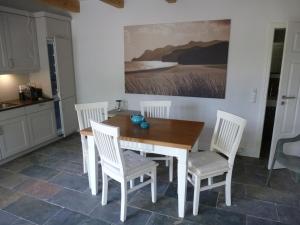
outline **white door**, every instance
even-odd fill
[[[57,74],[55,75],[57,76],[58,92],[59,98],[62,100],[70,97],[75,96],[75,79],[74,70],[73,59],[72,44],[71,40],[59,37],[55,37],[54,40],[54,44],[56,63]]]
[[[269,161],[269,169],[274,156],[277,141],[281,138],[289,137],[293,137],[300,134],[300,22],[289,22],[287,27],[282,67],[278,98],[275,118],[273,136],[272,140],[270,156]],[[286,144],[285,149],[284,151],[288,154],[300,156],[300,143]]]

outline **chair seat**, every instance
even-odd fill
[[[228,161],[220,155],[218,153],[210,151],[204,151],[200,152],[193,152],[189,154],[188,164],[188,168],[189,172],[201,177],[208,177],[212,175],[222,173],[228,171],[229,169]]]
[[[123,153],[126,168],[125,171],[126,171],[126,175],[131,175],[136,173],[140,171],[142,172],[144,170],[158,165],[157,163],[153,161],[138,154],[128,150],[129,151],[125,151],[124,154]]]

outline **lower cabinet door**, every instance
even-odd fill
[[[2,154],[2,158],[6,158],[13,155],[21,152],[29,148],[30,146],[28,131],[27,121],[25,115],[20,117],[3,121],[0,121],[0,131],[1,141],[0,146]]]
[[[34,146],[42,143],[52,139],[57,136],[56,135],[56,129],[54,112],[53,108],[48,109],[44,110],[38,112],[32,113],[28,115],[27,116],[29,126],[31,141],[31,145]]]

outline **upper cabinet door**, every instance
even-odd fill
[[[5,36],[5,17],[1,12],[0,14],[0,72],[3,71],[7,71],[8,69],[8,61],[6,45]]]
[[[19,72],[28,71],[33,71],[38,70],[39,66],[38,50],[37,45],[36,28],[34,19],[32,17],[20,15],[5,13],[6,31],[6,40],[7,46],[8,64],[9,68],[13,71],[21,71]]]

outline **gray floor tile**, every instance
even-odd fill
[[[300,207],[300,195],[298,196],[290,192],[285,192],[273,189],[265,186],[266,187],[258,186],[247,185],[245,186],[246,190],[246,196],[250,198],[253,198],[266,201],[279,203],[281,204],[293,206],[298,207],[296,206]]]
[[[49,220],[45,225],[109,225],[109,223],[96,219],[91,218],[85,215],[75,212],[73,212],[67,209],[63,209],[63,210]]]
[[[23,219],[19,219],[12,224],[10,225],[34,225],[36,224],[29,221]]]
[[[22,175],[7,171],[3,170],[0,170],[0,186],[5,187],[11,189],[12,189],[18,185],[24,182],[30,178],[27,177]]]
[[[26,175],[30,177],[46,180],[47,180],[58,174],[59,172],[58,170],[45,167],[37,165],[32,165],[34,166],[31,166],[22,170],[20,173]]]
[[[60,173],[60,174],[56,176],[52,179],[49,182],[71,189],[73,189],[82,192],[86,191],[89,188],[88,179],[87,177],[75,175],[73,174],[64,173]]]
[[[98,196],[92,196],[91,194],[81,193],[77,191],[67,190],[68,189],[64,189],[58,193],[49,200],[51,202],[74,211],[84,214],[89,214],[99,203],[100,205],[101,198]]]
[[[127,218],[124,224],[120,220],[120,205],[118,202],[114,201],[115,202],[108,203],[106,206],[98,205],[96,209],[91,213],[91,217],[92,217],[107,221],[107,222],[120,225],[122,224],[127,225],[145,225],[149,218],[151,214],[151,212],[146,211],[128,206],[127,209]]]
[[[200,193],[200,201],[199,199],[200,204],[202,204],[214,207],[216,206],[218,197],[218,192],[216,192],[213,190],[209,191],[208,189],[208,191],[204,191]],[[170,197],[177,198],[177,185],[172,183],[173,184],[170,184],[165,194],[166,196]],[[193,201],[193,197],[194,189],[191,185],[187,187],[187,201]]]
[[[178,217],[178,203],[177,198],[170,197],[158,195],[157,197],[157,201],[156,203],[152,203],[151,199],[151,195],[148,194],[144,192],[138,192],[137,194],[130,199],[128,204],[131,206],[154,212],[155,212],[169,216],[176,217]],[[192,210],[192,206],[191,202],[187,202],[186,207],[186,212],[190,211]]]
[[[296,194],[300,195],[300,183],[296,183],[294,179],[293,178],[293,174],[289,171],[285,169],[281,169],[277,170],[273,170],[272,175],[270,182],[270,187],[274,189],[282,191]]]
[[[32,198],[31,197],[23,196],[23,197],[6,207],[4,210],[17,216],[33,222],[38,224],[42,224],[61,210],[61,207],[56,206],[43,201]]]
[[[0,166],[0,168],[3,168],[10,171],[17,172],[21,171],[22,170],[27,167],[31,166],[33,164],[30,161],[21,159],[21,158],[17,159],[16,159],[5,164]]]
[[[282,205],[278,205],[277,208],[278,213],[280,222],[293,225],[299,225],[300,223],[300,209],[298,208],[290,207]]]
[[[0,225],[11,225],[19,219],[15,216],[1,210],[0,211]]]
[[[232,203],[231,206],[226,206],[224,200],[220,200],[218,204],[218,208],[228,211],[236,212],[241,214],[250,215],[262,218],[273,220],[278,220],[276,209],[276,207],[274,203],[266,202],[258,200],[250,199],[242,199],[234,198],[236,199],[232,199]]]
[[[153,213],[150,218],[147,224],[148,225],[197,225],[198,223],[191,222],[186,220],[181,220],[166,216]]]
[[[246,195],[245,185],[243,184],[236,183],[232,182],[231,187],[231,197],[234,198],[244,198]],[[214,189],[212,190],[217,191],[220,193],[219,198],[221,198],[225,199],[225,186],[221,186]]]
[[[0,209],[4,208],[17,200],[21,197],[22,197],[22,194],[16,192],[5,188],[0,187]]]
[[[79,153],[73,151],[67,150],[66,151],[66,147],[62,147],[64,148],[59,148],[53,149],[50,155],[51,156],[57,159],[68,161],[80,163],[82,162],[82,155],[79,151]]]
[[[44,162],[44,166],[55,169],[71,173],[81,175],[83,175],[83,167],[81,163],[72,162],[61,160],[54,158],[50,158]]]
[[[251,216],[247,216],[246,221],[247,219],[247,225],[287,225],[276,221],[268,220],[263,219]]]
[[[192,211],[188,211],[188,212],[185,217],[185,219],[191,221],[196,222],[202,225],[245,225],[246,223],[246,217],[245,215],[233,212],[226,211],[212,207],[201,205],[200,205],[199,209],[199,213],[196,217],[192,215]]]
[[[21,192],[39,199],[44,200],[48,200],[60,191],[62,190],[62,188],[54,184],[46,183],[48,182],[32,179],[26,181],[15,188],[18,192]]]

